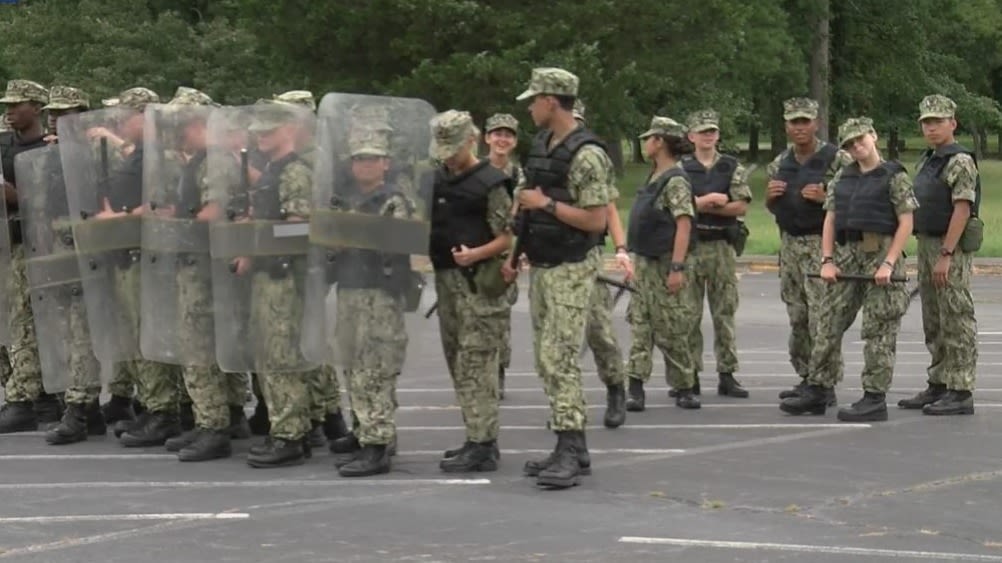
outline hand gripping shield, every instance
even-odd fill
[[[209,194],[219,211],[210,224],[210,241],[216,358],[221,369],[230,372],[303,373],[318,366],[303,356],[300,346],[304,301],[309,205],[313,183],[310,159],[303,156],[312,152],[315,117],[306,108],[280,103],[261,103],[253,106],[214,109],[210,115],[208,129],[208,164]]]
[[[141,317],[140,345],[143,357],[164,363],[187,366],[210,366],[216,363],[213,321],[212,274],[209,249],[209,223],[219,206],[209,201],[207,145],[206,132],[211,106],[157,104],[146,107],[144,133],[143,200],[146,211],[142,216]]]
[[[430,140],[430,121],[437,112],[424,100],[332,93],[324,96],[319,109],[318,155],[309,232],[310,251],[303,347],[305,355],[315,362],[355,369],[401,370],[410,332],[423,329],[416,313],[421,306],[425,281],[417,266],[426,261],[430,237],[431,190],[428,155]]]
[[[20,153],[15,160],[22,234],[32,313],[38,338],[38,350],[44,389],[49,393],[64,392],[72,381],[72,373],[76,370],[91,370],[94,379],[98,379],[100,367],[93,353],[85,306],[78,259],[75,248],[60,155],[59,144]]]
[[[124,128],[129,120],[142,120],[142,115],[131,110],[111,108],[60,117],[58,122],[60,154],[73,237],[79,262],[80,278],[94,353],[103,364],[140,358],[139,340],[140,244],[141,235],[142,163],[144,148],[141,144],[120,144]]]

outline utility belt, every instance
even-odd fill
[[[501,274],[501,267],[510,258],[507,254],[486,259],[466,267],[455,266],[454,268],[441,268],[442,270],[449,269],[457,269],[466,281],[471,294],[480,294],[489,299],[495,299],[505,295],[508,289],[508,285]]]
[[[880,250],[882,242],[892,237],[892,235],[882,233],[868,232],[847,229],[835,232],[835,241],[840,247],[852,243],[861,243],[863,252],[875,252]]]
[[[696,235],[696,239],[700,242],[725,241],[733,247],[737,256],[741,256],[745,248],[749,235],[749,230],[744,222],[737,221],[733,224],[722,228],[710,228],[697,226],[695,230]]]
[[[794,228],[782,228],[781,230],[787,235],[795,237],[818,236],[822,235],[823,227],[811,228],[801,228],[798,227]]]
[[[731,237],[728,231],[729,228],[709,228],[697,227],[695,231],[697,239],[701,242],[722,241],[730,241]]]

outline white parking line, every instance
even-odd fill
[[[702,403],[701,409],[778,409],[779,401],[772,403],[716,403],[710,404]],[[460,406],[437,406],[410,405],[398,407],[398,411],[409,412],[443,412],[460,411]],[[549,405],[541,404],[539,405],[502,405],[498,407],[503,411],[517,411],[550,410]],[[674,404],[645,404],[646,410],[655,409],[679,408]],[[977,403],[975,408],[995,409],[1002,408],[1002,403]],[[587,409],[605,409],[606,405],[598,404],[589,404]],[[0,461],[6,456],[0,455]],[[837,406],[830,409],[837,410]]]
[[[872,425],[864,423],[765,423],[763,424],[633,424],[620,427],[617,432],[628,430],[686,429],[697,430],[704,429],[708,430],[719,429],[747,430],[764,429],[801,429],[860,428],[871,428]],[[465,431],[465,426],[397,426],[397,430],[412,431]],[[547,430],[542,424],[532,426],[501,426],[501,431],[520,431]],[[587,427],[587,430],[597,430],[604,429],[604,426],[594,425]]]
[[[247,519],[251,516],[247,513],[153,513],[145,514],[140,513],[136,514],[79,515],[43,516],[21,517],[0,517],[0,524],[21,523],[53,523],[76,522],[105,521],[134,521],[157,520],[226,520]]]
[[[618,542],[622,543],[656,545],[667,545],[683,547],[703,547],[760,551],[777,551],[877,557],[908,559],[932,559],[950,561],[975,561],[1002,562],[1002,556],[956,553],[880,549],[838,546],[770,543],[766,542],[748,542],[713,540],[700,540],[676,538],[642,537],[621,537]]]
[[[601,455],[610,454],[680,454],[685,453],[686,449],[640,448],[624,448],[600,449],[588,448],[589,454]],[[501,449],[500,453],[504,455],[543,454],[551,453],[553,449]],[[442,456],[442,450],[415,450],[411,451],[402,451],[397,454],[401,456],[426,456],[431,455]]]
[[[48,460],[52,461],[63,460],[175,460],[179,459],[176,454],[47,454],[8,454],[4,455],[0,455],[0,461]]]
[[[285,480],[263,481],[133,481],[87,482],[25,483],[0,483],[0,490],[45,489],[65,489],[84,490],[90,488],[116,489],[197,488],[260,488],[309,487],[370,486],[431,485],[451,486],[484,485],[492,483],[490,479],[419,479],[349,479],[327,480]]]

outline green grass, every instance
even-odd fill
[[[985,223],[985,240],[977,256],[986,257],[1002,257],[1002,194],[993,188],[1002,185],[1002,161],[985,159],[980,164],[982,191],[981,216]],[[750,237],[746,246],[745,255],[777,255],[779,247],[779,233],[773,217],[765,207],[764,189],[765,185],[765,164],[760,164],[751,174],[749,182],[754,194],[754,199],[745,220],[750,232]],[[626,223],[637,190],[645,180],[651,168],[646,164],[628,164],[624,175],[617,183],[621,196],[618,203],[621,217]],[[913,175],[919,153],[910,151],[901,156],[901,160]],[[916,244],[913,236],[906,247],[906,254],[914,257]],[[909,139],[909,146],[917,146]],[[610,251],[613,245],[608,241]]]

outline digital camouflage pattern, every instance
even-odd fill
[[[711,109],[707,109],[694,112],[687,117],[686,124],[689,131],[695,133],[715,129],[719,130],[719,114],[715,111]]]
[[[872,119],[865,117],[854,117],[847,120],[840,125],[838,132],[839,146],[844,148],[847,142],[862,136],[868,133],[875,133],[875,131]]]
[[[44,105],[48,103],[49,92],[45,87],[38,83],[33,81],[22,79],[14,79],[7,82],[4,95],[0,100],[0,104],[15,104],[27,102],[36,102]]]
[[[816,119],[818,115],[819,105],[817,101],[809,98],[801,97],[796,97],[785,100],[783,104],[784,112],[784,120],[789,121],[800,118],[811,119]]]
[[[5,386],[5,401],[12,402],[34,401],[43,391],[42,378],[37,339],[30,303],[30,295],[27,277],[25,252],[22,244],[13,246],[11,260],[11,295],[10,299],[11,311],[10,315],[11,341],[9,351],[12,373]]]
[[[77,108],[86,109],[90,108],[89,96],[82,90],[69,86],[55,85],[50,88],[48,104],[42,108],[48,110],[64,110]]]
[[[919,106],[919,113],[920,111],[919,121],[931,118],[940,118],[945,119],[954,118],[957,107],[956,103],[951,99],[943,95],[935,94],[924,97]]]
[[[431,121],[432,137],[429,153],[436,160],[443,161],[454,155],[477,134],[471,115],[465,111],[449,110],[435,116]]]
[[[604,283],[596,281],[595,286],[590,298],[588,309],[588,317],[585,334],[585,343],[592,350],[600,381],[607,386],[622,385],[625,379],[623,356],[612,321],[614,299],[610,288]]]
[[[653,135],[675,136],[682,137],[686,134],[686,128],[671,118],[660,116],[653,116],[649,129],[638,137],[642,140]]]
[[[497,113],[488,118],[485,123],[485,133],[489,133],[495,130],[505,128],[517,133],[518,131],[518,120],[513,115],[505,113]]]
[[[563,69],[549,67],[533,69],[528,88],[515,99],[519,101],[524,100],[540,94],[577,97],[579,84],[579,80],[577,76]]]

